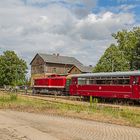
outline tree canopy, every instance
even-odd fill
[[[0,57],[0,85],[20,85],[25,83],[26,79],[26,75],[27,65],[25,61],[17,56],[17,54],[13,51],[5,51]]]
[[[93,71],[96,72],[103,72],[120,71],[124,71],[135,70],[140,68],[140,66],[138,63],[139,59],[138,59],[137,55],[140,55],[140,52],[138,51],[140,47],[138,43],[140,42],[140,28],[138,27],[136,27],[129,31],[125,30],[120,31],[115,34],[111,35],[117,40],[117,44],[111,44],[109,48],[106,49],[105,53],[101,57],[98,62],[96,66],[95,66]]]
[[[136,45],[136,46],[133,51],[132,60],[132,65],[133,69],[140,70],[140,40]]]

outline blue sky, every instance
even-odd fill
[[[60,55],[64,55],[76,57],[79,60],[85,65],[96,65],[96,64],[101,56],[111,43],[116,43],[116,41],[112,38],[111,34],[121,30],[126,29],[131,30],[135,26],[140,26],[140,0],[5,0],[0,2],[0,55],[3,50],[14,50],[20,56],[27,61],[28,65],[36,53],[47,53],[51,54],[56,53],[60,53]]]
[[[127,5],[138,4],[136,5],[140,4],[140,1],[138,0],[99,0],[98,2],[99,6],[116,6],[125,4]]]
[[[121,12],[121,10],[116,11],[118,10],[113,10],[112,7],[115,7],[113,8],[121,6],[131,7],[128,11],[136,14],[136,16],[140,15],[140,9],[139,11],[140,7],[140,0],[99,0],[97,6],[98,8],[103,7],[105,7],[105,9],[110,10],[114,12]]]

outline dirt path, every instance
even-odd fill
[[[140,129],[131,127],[115,125],[111,124],[103,123],[96,122],[69,118],[57,116],[49,115],[46,114],[42,115],[30,113],[11,111],[7,110],[5,111],[1,110],[0,113],[0,140],[139,140],[140,138]]]

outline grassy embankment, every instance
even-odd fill
[[[73,104],[61,102],[55,102],[55,100],[51,101],[47,101],[43,100],[24,97],[12,93],[8,94],[5,94],[1,93],[0,96],[0,109],[9,109],[14,110],[31,112],[47,114],[55,114],[64,116],[68,116],[78,118],[84,119],[93,120],[118,124],[127,125],[133,126],[140,127],[140,109],[129,109],[125,107],[126,108],[116,108],[103,106],[97,105],[99,104],[95,101],[92,106],[83,105]]]

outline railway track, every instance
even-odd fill
[[[74,96],[62,96],[48,95],[37,94],[33,95],[27,94],[19,94],[22,96],[32,98],[36,98],[37,99],[51,101],[51,102],[66,103],[76,105],[89,105],[89,103],[87,102],[82,101],[82,97]]]
[[[28,93],[28,96],[35,96],[44,97],[53,98],[62,99],[76,101],[83,101],[83,97],[81,96],[82,97],[76,96],[66,96],[52,95],[47,95],[39,94],[29,95]]]
[[[37,99],[51,101],[51,102],[66,103],[76,105],[81,105],[90,106],[90,105],[89,101],[83,101],[83,98],[78,96],[63,96],[47,95],[38,94],[34,95],[26,94],[22,94],[22,96],[31,98],[35,98]],[[109,107],[113,108],[120,109],[126,108],[134,110],[140,110],[140,106],[135,105],[131,105],[131,106],[123,104],[123,105],[116,104],[106,103],[104,103],[100,102],[96,104],[97,106],[102,107]],[[94,103],[93,104],[94,106]]]
[[[50,101],[55,102],[60,102],[72,104],[77,105],[85,105],[89,106],[90,105],[89,100],[87,100],[85,101],[83,97],[75,96],[64,96],[52,95],[36,94],[32,94],[32,92],[25,93],[25,91],[18,91],[17,94],[21,96],[32,98],[36,98],[37,99]],[[105,102],[101,102],[103,101],[95,103],[97,104],[97,105],[102,107],[103,106],[115,108],[120,108],[120,109],[125,107],[126,108],[140,110],[140,104],[132,105],[134,104],[128,105],[130,104],[121,104],[123,103],[119,104],[115,103],[116,104]],[[9,91],[0,90],[7,93],[9,93]]]

